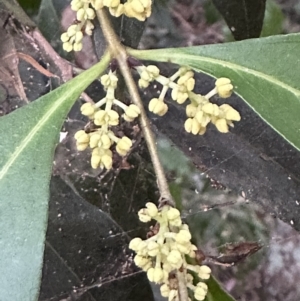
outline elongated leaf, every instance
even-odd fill
[[[42,264],[47,217],[50,176],[55,145],[63,121],[71,106],[85,88],[104,71],[110,58],[107,54],[101,62],[59,88],[28,105],[0,119],[0,130],[2,138],[0,148],[1,155],[0,160],[0,247],[0,297],[1,301],[32,301],[37,300],[39,289]]]
[[[212,275],[208,281],[207,280],[208,289],[208,293],[205,299],[205,301],[235,301],[235,299],[226,292],[223,290],[221,286],[213,276]]]
[[[265,4],[266,0],[212,0],[214,4],[224,18],[235,39],[238,40],[259,37],[262,28],[264,17],[265,8]]]
[[[300,66],[299,53],[300,34],[286,35],[269,37],[225,44],[172,49],[152,50],[139,51],[137,50],[130,50],[130,54],[139,59],[176,63],[182,65],[187,65],[195,69],[217,77],[225,76],[232,80],[235,90],[256,113],[292,145],[300,151],[300,121],[299,117],[300,107],[300,72],[298,71]]]

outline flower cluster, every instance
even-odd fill
[[[211,271],[209,267],[204,265],[201,266],[188,264],[186,260],[186,255],[194,259],[197,247],[190,242],[191,236],[188,226],[182,223],[180,216],[180,212],[176,209],[169,206],[164,206],[159,210],[155,204],[151,203],[147,203],[145,208],[141,209],[138,214],[139,218],[142,222],[148,222],[153,219],[156,220],[159,227],[158,233],[151,237],[145,240],[138,238],[132,239],[128,247],[136,252],[134,259],[135,264],[147,273],[147,277],[151,281],[161,285],[160,289],[162,296],[167,297],[169,301],[176,300],[178,293],[178,285],[172,276],[179,270],[185,275],[187,286],[194,296],[196,300],[204,300],[208,289],[206,284],[201,281],[194,285],[195,280],[192,273],[196,273],[200,279],[209,279]]]
[[[159,82],[162,86],[161,92],[158,98],[151,99],[149,103],[149,110],[157,115],[162,116],[168,111],[168,105],[163,101],[168,89],[171,89],[171,96],[173,100],[182,105],[188,98],[191,102],[186,107],[186,114],[188,118],[184,125],[186,131],[195,135],[199,134],[203,135],[206,131],[207,126],[210,122],[215,125],[218,130],[223,133],[227,133],[229,130],[229,126],[234,127],[233,121],[240,121],[241,118],[239,112],[232,108],[230,105],[226,104],[219,106],[210,102],[210,98],[217,94],[222,98],[227,98],[231,96],[233,88],[233,86],[228,78],[220,78],[216,80],[214,89],[204,96],[193,92],[195,84],[194,73],[188,67],[181,67],[175,74],[168,78],[164,76],[160,75],[159,69],[155,66],[152,65],[148,66],[137,66],[136,69],[140,76],[139,83],[140,88],[145,88],[149,86],[150,82],[155,81]]]
[[[61,39],[63,43],[63,49],[68,52],[73,51],[71,50],[78,51],[82,50],[82,45],[83,33],[91,35],[94,28],[92,21],[96,15],[95,11],[107,7],[111,15],[118,17],[124,14],[129,17],[138,19],[139,21],[143,21],[151,15],[151,10],[152,0],[128,0],[124,4],[119,0],[71,0],[71,6],[72,10],[76,11],[76,24],[71,25],[66,32],[61,35]]]
[[[111,108],[115,105],[119,107],[124,111],[123,118],[127,121],[132,121],[139,116],[140,112],[139,108],[136,105],[132,104],[128,106],[115,98],[114,94],[117,84],[118,79],[114,73],[111,70],[109,73],[102,76],[101,78],[101,82],[107,92],[105,97],[95,104],[90,103],[86,103],[81,106],[81,113],[89,118],[97,127],[93,132],[88,133],[83,130],[77,131],[75,135],[77,150],[82,151],[89,147],[92,149],[91,166],[96,169],[97,167],[111,169],[113,161],[111,147],[116,144],[115,148],[118,154],[122,156],[126,156],[132,146],[132,142],[128,137],[124,136],[121,138],[117,137],[110,128],[111,126],[115,126],[119,124],[119,113]],[[106,107],[102,109],[103,105]]]

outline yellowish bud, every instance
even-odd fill
[[[171,206],[167,212],[167,216],[168,220],[174,220],[178,218],[179,216],[180,218],[180,213],[178,209],[172,207]]]
[[[61,41],[65,43],[65,42],[69,41],[69,37],[67,33],[66,32],[62,34],[61,37]]]
[[[160,71],[158,67],[154,65],[150,65],[146,67],[147,71],[151,73],[153,77],[155,77],[159,76]]]
[[[155,217],[158,213],[158,209],[156,205],[154,203],[148,202],[147,204],[146,202],[146,207],[148,211],[148,213],[151,217]]]
[[[217,92],[221,98],[227,98],[231,96],[233,88],[233,86],[231,83],[230,79],[226,78],[218,78],[215,84]]]
[[[211,270],[208,266],[204,265],[202,265],[199,270],[198,275],[200,278],[204,279],[208,279],[210,278]]]
[[[111,14],[112,15],[116,17],[120,17],[124,12],[124,6],[123,4],[119,4],[119,5],[113,8],[109,8],[109,10]]]
[[[89,144],[90,148],[96,148],[94,147],[98,146],[99,140],[100,142],[101,135],[97,133],[93,133],[90,137],[90,141]]]
[[[97,10],[98,10],[104,7],[103,0],[91,0],[91,3],[93,7]]]
[[[94,9],[90,8],[87,8],[86,11],[86,15],[88,19],[94,19],[95,17],[95,13]]]
[[[96,112],[94,116],[94,123],[97,125],[104,125],[106,122],[105,117],[107,116],[107,112],[103,110],[100,110]]]
[[[71,52],[73,49],[73,47],[71,43],[67,42],[66,42],[64,43],[63,44],[63,49],[67,52]]]
[[[168,108],[166,104],[161,100],[157,98],[153,98],[149,103],[148,107],[150,112],[152,112],[157,115],[162,116],[167,112]]]
[[[219,132],[220,131],[222,133],[228,133],[229,130],[228,127],[226,120],[223,117],[222,119],[218,119],[215,123],[215,125]]]
[[[134,238],[130,241],[129,246],[129,248],[135,251],[138,249],[138,247],[137,249],[138,245],[142,242],[142,239],[138,237],[137,237],[135,238]]]
[[[167,261],[171,264],[172,267],[173,265],[173,268],[180,268],[183,262],[181,254],[178,250],[172,250],[167,257]]]
[[[99,155],[95,155],[97,154],[93,155],[92,153],[91,160],[91,165],[93,169],[97,169],[100,165],[101,160],[101,156]]]
[[[186,113],[187,117],[195,117],[195,116],[197,112],[197,106],[193,105],[194,104],[190,104],[186,106]]]
[[[101,159],[102,163],[107,170],[108,170],[112,168],[112,162],[113,164],[112,157],[110,155],[104,154],[106,155],[103,155]]]
[[[137,117],[138,117],[139,113],[140,115],[140,111],[139,107],[133,104],[131,104],[128,108],[125,113],[129,118],[133,119]]]
[[[103,149],[109,149],[111,145],[112,144],[110,139],[108,135],[104,134],[101,137],[101,145]]]
[[[167,284],[163,284],[162,286],[161,284],[160,290],[162,297],[168,297],[170,293],[170,290],[168,285]]]
[[[141,221],[145,223],[149,222],[150,220],[151,222],[151,218],[148,213],[147,209],[143,209],[139,210],[138,214],[140,221]]]
[[[149,82],[143,79],[139,79],[138,84],[140,88],[147,88],[149,86]]]
[[[81,107],[80,109],[82,114],[86,116],[93,116],[93,113],[94,115],[96,109],[93,104],[89,103],[84,103]]]
[[[74,43],[73,46],[73,50],[76,51],[81,51],[83,46],[84,45],[80,42],[78,43]]]
[[[176,240],[177,242],[182,244],[187,243],[191,240],[191,235],[189,231],[187,230],[180,230],[176,235]]]

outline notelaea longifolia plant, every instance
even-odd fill
[[[154,235],[144,240],[138,237],[131,240],[129,248],[136,252],[134,259],[135,264],[146,272],[149,280],[160,285],[161,294],[169,300],[181,300],[184,293],[181,292],[178,273],[182,274],[186,293],[186,299],[204,300],[208,290],[205,280],[210,278],[211,269],[207,266],[196,263],[190,264],[195,261],[187,260],[195,258],[197,247],[191,243],[191,235],[188,225],[183,223],[178,209],[174,208],[172,202],[168,200],[157,207],[154,203],[148,202],[145,207],[138,212],[140,221],[145,223],[155,220],[158,230]],[[138,85],[141,89],[145,89],[154,81],[160,84],[162,88],[159,96],[150,100],[148,108],[152,113],[162,116],[168,111],[168,107],[164,100],[166,93],[171,89],[171,98],[179,104],[190,102],[186,107],[186,114],[187,118],[184,124],[184,130],[194,135],[204,135],[210,122],[214,125],[220,133],[227,133],[230,127],[234,126],[233,122],[241,119],[239,112],[227,104],[218,105],[211,102],[210,98],[217,94],[220,98],[227,98],[231,96],[233,89],[230,79],[222,77],[216,80],[214,89],[205,95],[193,92],[195,85],[194,72],[186,66],[182,66],[170,77],[162,76],[158,67],[154,65],[146,66],[142,64],[133,68],[139,75]],[[75,135],[77,150],[82,151],[91,148],[91,166],[95,169],[100,168],[111,169],[113,164],[113,147],[120,156],[126,156],[133,144],[130,138],[126,136],[118,137],[113,130],[113,127],[119,125],[121,117],[127,122],[131,122],[140,117],[141,113],[140,107],[134,103],[127,105],[115,97],[115,93],[118,83],[118,78],[115,71],[110,70],[107,74],[101,76],[100,81],[106,93],[105,97],[92,103],[88,102],[81,106],[81,113],[94,123],[95,129],[90,133],[80,129]],[[103,8],[107,8],[112,16],[119,17],[123,15],[144,22],[151,14],[152,0],[128,0],[124,4],[117,0],[71,0],[71,7],[76,13],[77,19],[76,24],[71,25],[61,36],[64,51],[81,51],[84,34],[92,35],[94,26],[92,21]],[[123,113],[119,114],[115,107],[120,108]]]

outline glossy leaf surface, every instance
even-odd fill
[[[300,75],[299,71],[300,62],[298,46],[300,42],[300,34],[293,34],[289,35],[284,35],[224,44],[184,48],[140,51],[134,50],[130,50],[130,54],[139,59],[144,59],[156,61],[169,62],[189,66],[196,70],[218,77],[229,77],[233,83],[235,90],[254,111],[266,122],[292,145],[299,150],[300,148],[300,121],[299,117],[300,105],[300,87],[299,89]]]
[[[1,214],[0,221],[1,234],[0,239],[0,267],[1,273],[0,280],[1,284],[0,289],[1,301],[8,301],[12,300],[19,301],[31,301],[36,300],[38,296],[43,256],[48,207],[49,185],[54,149],[58,139],[59,132],[65,117],[73,104],[83,90],[104,71],[110,58],[106,56],[103,61],[52,92],[0,119],[0,132],[2,133],[0,167],[0,210]]]
[[[238,0],[213,0],[214,4],[221,14],[225,20],[235,39],[238,40],[259,37],[262,27],[264,18],[265,8],[265,4],[266,0],[246,0],[242,1]]]

